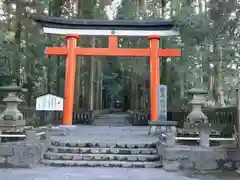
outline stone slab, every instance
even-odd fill
[[[128,148],[132,149],[143,148],[156,148],[156,147],[155,143],[150,143],[152,142],[147,143],[143,143],[137,142],[136,143],[132,142],[128,142],[124,143],[124,142],[107,143],[99,141],[94,140],[96,141],[82,142],[78,141],[64,140],[51,140],[52,147],[53,146],[57,146],[74,147],[90,147],[107,148]]]
[[[94,160],[104,161],[108,160],[129,161],[139,162],[150,161],[159,161],[159,158],[157,154],[149,154],[145,155],[139,154],[101,154],[102,153],[96,154],[89,154],[71,153],[58,153],[48,152],[44,154],[44,159],[55,160],[91,160],[89,161]]]
[[[185,146],[176,146],[172,148],[171,148],[164,146],[159,146],[158,149],[159,156],[162,157],[163,165],[164,167],[166,163],[166,165],[165,169],[171,168],[169,169],[171,170],[172,169],[171,165],[176,169],[177,169],[175,165],[176,163],[180,163],[179,165],[179,169],[193,169],[202,171],[209,170],[223,170],[230,169],[228,170],[237,169],[236,164],[238,160],[233,158],[230,158],[229,153],[229,151],[231,155],[233,155],[232,153],[237,150],[236,149],[210,148],[193,147]]]
[[[69,129],[65,128],[57,127],[52,127],[48,129],[50,137],[51,136],[65,136],[69,135],[70,132]]]
[[[178,122],[177,124],[177,121],[162,121],[158,120],[156,121],[148,121],[149,126],[150,125],[163,126],[177,126]]]
[[[58,127],[62,129],[67,129],[69,131],[73,131],[78,127],[75,125],[59,125]],[[52,128],[54,128],[53,126]]]
[[[61,160],[43,160],[42,162],[43,164],[48,166],[67,167],[112,167],[135,168],[158,168],[162,166],[163,165],[159,162],[136,162],[118,161],[79,161]]]
[[[135,149],[121,148],[122,149],[114,148],[102,148],[80,147],[60,147],[50,146],[48,149],[48,151],[52,152],[65,153],[82,153],[80,154],[88,153],[99,154],[97,153],[118,154],[156,154],[157,152],[157,150],[153,148],[146,148],[148,149],[142,148]]]
[[[118,127],[112,126],[93,126],[86,125],[82,126],[77,126],[77,127],[74,131],[69,134],[65,136],[51,136],[51,140],[67,141],[83,143],[90,142],[103,143],[119,143],[132,144],[136,143],[143,144],[155,143],[158,141],[158,137],[154,136],[149,136],[147,135],[148,129],[148,127],[126,126],[121,127],[117,126]]]

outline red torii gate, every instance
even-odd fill
[[[54,55],[67,56],[66,64],[64,98],[63,125],[72,125],[72,120],[74,97],[76,62],[76,56],[150,56],[150,96],[151,120],[155,121],[158,120],[158,90],[157,88],[160,83],[160,68],[159,57],[176,57],[180,56],[180,49],[160,49],[159,46],[160,35],[173,35],[178,34],[172,31],[173,25],[170,21],[136,21],[132,20],[124,21],[119,20],[117,21],[110,21],[78,20],[71,20],[60,18],[41,16],[33,16],[32,18],[37,22],[41,24],[45,33],[66,35],[67,43],[67,47],[47,47],[45,51],[46,55]],[[105,35],[109,36],[108,48],[85,48],[77,47],[77,40],[81,37],[78,35]],[[118,36],[148,36],[150,47],[148,48],[118,48]]]

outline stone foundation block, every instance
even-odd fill
[[[53,127],[49,129],[49,134],[52,136],[65,136],[69,135],[69,132],[67,128]]]
[[[192,169],[201,171],[216,170],[236,169],[239,162],[237,156],[238,158],[239,153],[237,153],[237,149],[215,148],[205,148],[193,146],[176,146],[173,148],[168,147],[164,145],[159,144],[158,147],[158,154],[162,160],[163,165],[167,171],[176,170],[179,168],[182,169]]]
[[[163,160],[163,162],[162,162],[164,170],[170,172],[176,172],[180,170],[180,162],[177,160]]]
[[[7,163],[12,166],[15,167],[31,167],[35,165],[41,160],[42,156],[41,147],[37,144],[33,144],[22,142],[23,143],[16,144],[16,145],[12,147],[12,154],[11,156],[7,158]]]
[[[164,148],[161,153],[162,156],[166,159],[179,159],[184,160],[189,158],[189,151],[184,151],[180,148],[176,148],[178,147],[174,148]]]

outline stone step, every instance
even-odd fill
[[[156,148],[156,144],[154,143],[103,143],[91,142],[86,142],[78,141],[80,142],[72,141],[65,141],[51,140],[51,145],[53,146],[57,146],[74,147],[86,147],[107,148],[127,148],[131,149],[144,148]]]
[[[77,147],[63,147],[59,146],[59,147],[54,146],[50,146],[48,149],[48,151],[58,153],[74,153],[85,154],[83,153],[90,154],[146,154],[144,155],[153,154],[157,154],[157,150],[153,148],[139,148],[135,149],[125,148],[99,148],[93,147],[95,148]]]
[[[127,114],[123,113],[124,114],[111,114],[101,115],[95,118],[95,119],[92,124],[92,125],[101,126],[131,126],[131,125],[128,120],[131,117]]]
[[[149,162],[158,161],[160,160],[158,156],[156,155],[147,155],[121,154],[83,154],[65,153],[60,153],[46,152],[44,155],[44,159],[53,160],[66,160],[83,161],[81,160],[90,161],[119,161],[144,162],[148,161]]]
[[[100,124],[97,123],[91,124],[94,126],[108,126],[112,127],[110,126],[118,127],[131,126],[133,125],[129,124],[107,124],[109,125],[101,124],[99,123]]]
[[[110,116],[106,117],[98,116],[100,117],[95,117],[95,119],[102,120],[114,120],[112,121],[117,120],[124,120],[128,118],[126,117],[108,117]]]
[[[96,125],[109,126],[122,126],[124,125],[129,126],[131,125],[128,120],[122,119],[95,119],[92,124],[92,125]]]
[[[42,159],[42,164],[49,166],[57,166],[78,167],[114,167],[133,168],[158,168],[162,167],[162,163],[160,162],[139,162],[121,161],[82,161],[64,160],[48,160],[44,159],[43,161]]]
[[[111,119],[115,120],[116,118],[119,119],[125,119],[130,116],[125,116],[113,115],[115,116],[111,115],[113,116],[97,116],[94,118],[99,119]]]

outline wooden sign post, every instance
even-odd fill
[[[151,120],[154,121],[158,120],[158,86],[160,82],[160,66],[159,57],[176,57],[180,56],[180,49],[163,49],[159,48],[159,44],[160,36],[175,35],[176,33],[172,31],[173,25],[170,21],[111,21],[77,20],[67,20],[63,18],[58,18],[37,16],[32,18],[37,22],[41,24],[45,33],[58,34],[65,35],[67,40],[67,47],[47,47],[45,51],[46,55],[55,55],[66,56],[65,92],[64,97],[63,125],[72,125],[72,118],[74,98],[75,75],[76,67],[76,57],[81,56],[146,56],[150,57],[150,96]],[[77,40],[81,37],[78,35],[103,35],[108,36],[109,41],[108,44],[108,48],[85,48],[77,47]],[[118,48],[118,36],[147,36],[149,41],[149,48]]]

